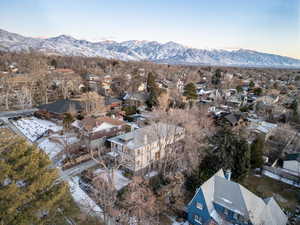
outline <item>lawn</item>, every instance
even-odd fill
[[[300,205],[300,190],[295,187],[292,186],[282,182],[263,176],[260,177],[258,176],[251,175],[246,178],[242,184],[248,189],[260,197],[264,198],[271,197],[273,196],[281,207],[288,210],[292,212],[294,211],[297,205]]]

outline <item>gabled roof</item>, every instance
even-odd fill
[[[292,154],[288,154],[286,157],[285,161],[292,161],[296,160],[296,161],[300,162],[300,153],[290,153]]]
[[[80,111],[82,108],[81,103],[77,101],[64,99],[61,99],[49,104],[40,105],[38,108],[40,108],[39,109],[47,111],[52,113],[61,114],[69,112],[70,109],[72,108],[76,110],[76,111]]]
[[[225,178],[223,170],[221,169],[212,177],[203,184],[197,191],[194,197],[195,197],[200,189],[202,190],[208,209],[211,215],[215,211],[213,203],[218,204],[249,219],[254,225],[259,225],[263,224],[270,225],[285,225],[287,221],[287,218],[276,202],[273,198],[267,199],[265,201],[254,194],[241,185],[235,182],[228,180]],[[194,198],[190,201],[193,202]]]
[[[225,119],[229,122],[230,122],[231,125],[234,126],[237,124],[241,117],[241,116],[242,115],[238,114],[231,113],[229,114],[225,116],[224,115],[224,119]]]
[[[272,196],[271,198],[265,199],[266,207],[266,217],[265,215],[266,220],[265,224],[273,224],[277,225],[285,224],[287,223],[287,219],[286,216],[280,208]]]
[[[169,136],[173,141],[173,135],[177,134],[182,133],[184,132],[184,128],[175,125],[169,124],[160,123],[156,123],[133,131],[131,132],[108,139],[108,141],[126,146],[128,149],[132,150],[137,149],[143,146],[153,143],[162,139],[162,138],[166,138]]]
[[[135,92],[133,93],[126,93],[124,97],[122,98],[125,100],[129,100],[142,101],[146,101],[148,97],[148,94],[143,92]]]
[[[124,125],[127,124],[123,121],[119,120],[108,117],[103,117],[95,118],[91,117],[87,117],[85,118],[79,122],[81,127],[88,131],[90,131],[94,130],[104,124],[106,124],[110,126],[108,127],[112,127]],[[99,131],[99,129],[96,130]],[[106,125],[105,127],[107,127]]]

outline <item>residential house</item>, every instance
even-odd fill
[[[111,144],[112,151],[120,155],[124,159],[125,163],[125,168],[135,173],[143,173],[149,166],[154,165],[160,160],[165,158],[168,151],[172,148],[173,151],[179,150],[180,146],[179,141],[184,138],[184,128],[177,126],[169,124],[159,123],[155,123],[157,124],[150,125],[109,139],[108,140]]]
[[[143,92],[136,92],[132,93],[126,93],[124,97],[123,98],[124,102],[125,100],[125,104],[129,105],[133,105],[137,107],[142,106],[140,105],[145,105],[148,98],[148,94]]]
[[[100,78],[98,75],[92,74],[86,74],[83,76],[86,82],[86,86],[92,91],[96,91],[97,92],[99,90]]]
[[[72,126],[78,129],[79,133],[82,135],[85,145],[88,146],[93,149],[103,146],[107,138],[113,137],[120,134],[125,133],[126,127],[126,123],[123,121],[115,119],[108,117],[100,117],[98,118],[88,117],[81,120],[77,120],[73,122]]]
[[[64,118],[64,114],[70,112],[80,113],[83,109],[82,104],[78,101],[71,100],[65,99],[61,99],[49,104],[45,104],[38,106],[38,108],[39,110],[35,113],[40,116],[44,116],[49,118],[62,119]]]
[[[106,96],[107,95],[111,92],[111,89],[112,79],[111,75],[108,74],[104,76],[102,80],[101,85],[100,92],[101,94]]]
[[[283,168],[288,170],[292,172],[294,172],[299,175],[300,173],[300,153],[292,153],[287,155],[283,162]]]
[[[121,109],[122,105],[122,100],[118,99],[119,98],[114,98],[110,96],[107,96],[105,99],[105,104],[107,108],[108,106],[109,110],[112,110]]]
[[[147,83],[143,82],[142,83],[141,82],[137,88],[137,91],[141,92],[146,90],[146,84]]]
[[[17,73],[18,71],[18,67],[16,63],[11,63],[13,64],[10,64],[8,68],[9,68],[9,71],[13,73]]]
[[[179,92],[182,93],[184,89],[184,82],[180,79],[178,79],[176,83],[176,86]]]
[[[261,120],[262,119],[247,118],[247,119],[250,123],[249,127],[247,128],[252,132],[258,134],[263,134],[265,137],[265,139],[268,139],[272,132],[272,131],[278,127],[277,124],[273,123],[271,123]]]
[[[251,192],[241,185],[230,180],[231,173],[227,170],[226,176],[221,168],[214,176],[209,179],[198,188],[193,198],[187,206],[188,218],[189,223],[193,225],[219,225],[228,224],[251,225],[286,225],[287,221],[287,217],[273,198],[262,199]]]
[[[225,116],[224,117],[225,121],[229,123],[231,126],[235,126],[239,124],[240,124],[243,119],[242,120],[242,115],[240,114],[235,113],[231,113]]]

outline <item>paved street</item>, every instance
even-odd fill
[[[75,176],[79,174],[83,171],[96,165],[97,164],[94,160],[90,160],[90,161],[85,162],[77,165],[69,169],[65,170],[60,169],[60,175],[59,180],[64,180],[66,181],[71,177]]]
[[[14,117],[24,115],[30,115],[37,111],[38,110],[37,108],[33,108],[31,109],[18,110],[14,111],[8,111],[0,112],[0,119],[5,119]]]

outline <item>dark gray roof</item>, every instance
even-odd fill
[[[47,111],[52,113],[61,114],[68,112],[69,112],[70,108],[74,108],[77,112],[78,111],[82,110],[82,107],[80,102],[78,101],[63,99],[61,99],[49,104],[40,105],[38,108],[40,108],[39,109]]]
[[[110,97],[106,97],[105,99],[105,103],[106,105],[110,105],[114,103],[120,103],[123,101],[117,98]]]
[[[241,185],[235,182],[228,180],[225,177],[222,169],[212,177],[204,183],[201,187],[202,192],[203,192],[208,209],[210,213],[213,213],[214,209],[213,203],[216,203],[247,218],[249,218],[253,225],[259,225],[263,224],[270,225],[286,225],[287,220],[286,216],[273,198],[271,198],[264,200],[260,198],[251,192]]]
[[[239,114],[235,114],[231,113],[223,117],[225,118],[225,119],[231,123],[232,126],[233,124],[233,126],[237,124],[241,117],[241,115]]]
[[[300,153],[291,153],[290,155],[289,153],[286,157],[285,161],[295,161],[293,160],[300,162]]]

